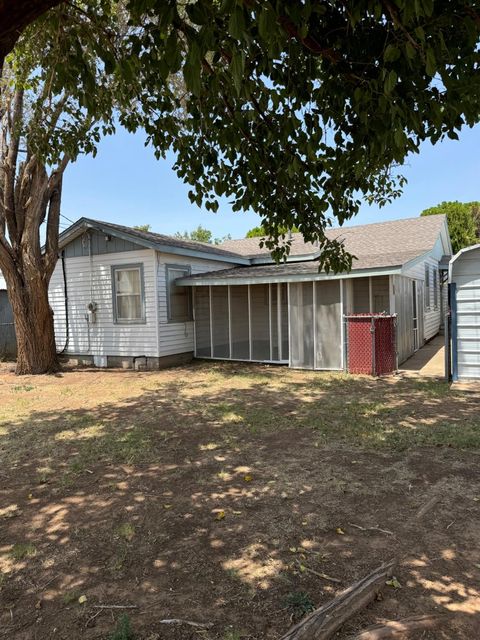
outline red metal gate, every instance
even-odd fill
[[[345,317],[347,324],[348,350],[348,373],[374,375],[378,376],[394,372],[397,368],[396,345],[396,315],[374,314],[353,314]]]

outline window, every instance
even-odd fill
[[[433,269],[433,290],[434,308],[438,310],[438,273],[437,269]]]
[[[112,267],[113,297],[114,322],[118,324],[134,324],[145,323],[145,304],[143,270],[143,265],[122,265]]]
[[[168,321],[172,323],[179,322],[184,322],[192,320],[191,291],[189,287],[179,286],[175,284],[176,280],[190,275],[190,267],[178,265],[166,265],[167,294],[168,300]]]
[[[425,305],[425,309],[430,309],[430,290],[431,292],[430,283],[430,265],[426,264],[425,265],[425,299],[424,297]]]

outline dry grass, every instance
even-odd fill
[[[0,597],[6,604],[0,616],[7,637],[52,637],[73,639],[109,637],[113,620],[100,614],[92,625],[90,604],[104,601],[137,603],[146,610],[131,620],[138,638],[194,638],[196,631],[155,626],[155,620],[166,616],[215,621],[205,639],[277,637],[294,617],[335,594],[335,587],[299,570],[299,563],[340,578],[342,588],[383,559],[398,553],[404,560],[399,578],[404,587],[349,627],[349,631],[379,618],[439,608],[479,615],[480,597],[476,588],[480,554],[473,548],[479,532],[474,520],[480,503],[480,484],[476,472],[480,448],[479,395],[454,392],[445,383],[431,380],[389,378],[381,379],[298,371],[257,365],[201,363],[162,372],[68,371],[57,377],[40,376],[19,380],[4,367],[0,372],[0,448],[2,481],[0,519]],[[444,505],[426,522],[411,526],[413,516],[434,490],[442,493]],[[394,530],[395,537],[364,533],[351,523]],[[471,628],[459,626],[452,637],[468,639]],[[79,595],[88,595],[87,605],[78,604]],[[41,600],[41,616],[35,607]]]

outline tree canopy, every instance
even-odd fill
[[[463,203],[458,201],[445,201],[435,206],[422,211],[421,216],[443,214],[447,216],[449,231],[452,243],[453,252],[456,253],[463,248],[479,242],[480,236],[480,229],[479,225],[480,221],[480,202],[476,201],[467,203]]]
[[[230,234],[226,235],[221,238],[214,238],[212,231],[206,228],[199,224],[198,227],[192,231],[176,232],[175,237],[183,239],[217,245],[222,243],[224,241],[231,238]]]
[[[470,0],[420,0],[414,3],[403,0],[347,0],[339,4],[324,0],[223,0],[194,0],[188,3],[172,0],[74,0],[50,10],[29,33],[44,32],[54,41],[60,29],[79,21],[88,22],[99,36],[92,50],[80,41],[59,64],[59,81],[69,85],[75,82],[88,87],[82,107],[95,119],[100,111],[94,71],[88,63],[92,53],[123,87],[118,120],[131,131],[143,126],[159,157],[172,148],[176,155],[175,171],[190,187],[190,200],[215,211],[221,196],[229,198],[235,210],[254,209],[267,233],[266,244],[280,260],[289,246],[277,246],[283,229],[297,226],[307,240],[317,240],[323,248],[321,262],[325,268],[349,268],[350,260],[339,243],[327,240],[323,231],[336,217],[340,225],[357,213],[363,199],[383,205],[399,194],[404,181],[394,170],[410,153],[418,151],[422,140],[438,141],[444,134],[456,139],[460,127],[478,122],[480,111],[479,37],[480,17]],[[124,12],[128,31],[120,49],[111,49],[112,30],[103,18],[115,8]],[[186,85],[183,93],[178,91],[178,79]]]
[[[254,227],[248,231],[245,236],[246,238],[259,237],[264,237],[268,235],[268,233],[265,227],[263,225]],[[287,235],[289,230],[291,233],[295,233],[299,232],[299,228],[295,226],[288,230],[286,228],[282,227],[279,228],[279,233]]]

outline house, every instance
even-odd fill
[[[280,363],[303,368],[342,370],[345,366],[345,314],[380,312],[397,314],[398,361],[402,362],[438,332],[441,327],[443,290],[438,269],[443,257],[452,253],[445,216],[439,215],[328,230],[328,237],[340,239],[355,257],[350,273],[328,274],[318,271],[319,247],[304,241],[301,234],[292,234],[292,249],[286,262],[276,266],[266,249],[259,249],[259,238],[226,241],[220,246],[192,242],[83,217],[60,235],[60,258],[50,284],[50,299],[54,314],[58,351],[75,362],[107,366],[155,368],[185,361],[193,357]]]
[[[345,368],[346,345],[344,319],[349,314],[384,312],[397,315],[397,360],[400,364],[440,331],[447,298],[441,282],[440,268],[446,265],[452,250],[445,216],[439,215],[344,228],[327,230],[328,237],[342,239],[346,249],[355,257],[350,273],[328,274],[317,271],[318,248],[303,241],[301,234],[293,234],[293,243],[289,261],[280,265],[273,265],[267,251],[258,248],[258,239],[231,240],[223,243],[222,247],[250,259],[251,265],[183,277],[177,283],[194,288],[195,329],[195,356],[202,357],[278,362],[301,368],[341,370]]]

